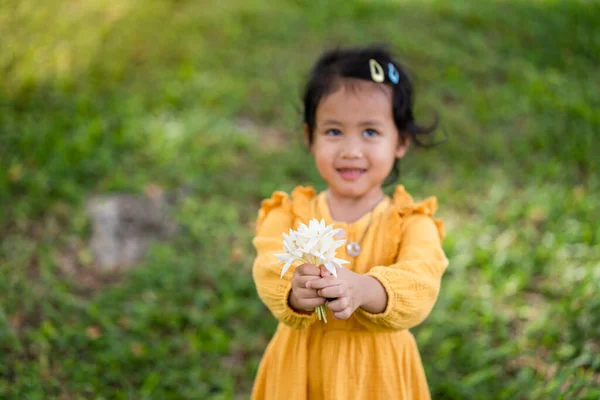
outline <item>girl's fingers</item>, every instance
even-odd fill
[[[336,277],[332,276],[312,280],[309,282],[307,282],[306,287],[312,289],[321,289],[329,286],[338,285],[340,284]]]
[[[352,314],[352,310],[349,308],[347,308],[339,312],[334,312],[333,314],[334,318],[338,319],[339,320],[345,320],[349,318]]]
[[[325,299],[319,297],[319,298],[300,299],[298,302],[299,306],[304,309],[308,310],[312,310],[321,305],[325,303]]]
[[[322,278],[327,277],[332,275],[327,268],[323,265],[320,266],[320,273]]]
[[[302,264],[296,268],[298,275],[305,276],[312,276],[319,277],[321,272],[321,271],[317,266],[310,264]]]
[[[349,300],[346,296],[341,298],[327,302],[327,308],[334,312],[341,312],[344,310],[349,308]]]
[[[318,279],[320,279],[319,277],[315,276],[302,276],[298,278],[298,281],[301,287],[307,287],[307,283],[310,281]]]
[[[316,293],[320,296],[327,298],[336,298],[344,296],[346,293],[344,285],[339,284],[338,285],[326,287],[322,289],[316,290]]]
[[[322,296],[319,296],[316,290],[308,289],[299,288],[295,289],[295,295],[300,298],[307,299],[319,298]]]
[[[297,277],[292,279],[292,285],[296,288],[302,288],[300,289],[309,288],[306,283],[312,280],[319,279],[318,277],[314,276],[299,276]]]

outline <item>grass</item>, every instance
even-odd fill
[[[416,75],[419,114],[425,122],[438,112],[449,141],[429,151],[413,150],[402,166],[402,182],[418,198],[437,194],[448,230],[445,248],[451,263],[438,304],[429,319],[415,331],[434,398],[594,399],[600,397],[600,301],[597,291],[600,274],[599,181],[600,81],[597,72],[600,50],[600,5],[591,1],[353,1],[310,4],[290,0],[278,2],[157,1],[153,2],[90,0],[82,2],[13,0],[0,4],[0,110],[0,330],[0,398],[189,398],[222,399],[247,397],[260,358],[276,324],[256,296],[249,272],[254,254],[250,242],[258,203],[276,189],[288,190],[301,183],[324,187],[301,143],[299,101],[304,76],[321,50],[334,45],[389,41]],[[86,244],[90,229],[83,207],[90,193],[121,191],[141,192],[152,183],[171,191],[183,187],[191,193],[173,210],[184,231],[175,241],[154,245],[144,265],[116,277],[94,277]],[[64,276],[65,255],[77,265],[77,277]]]

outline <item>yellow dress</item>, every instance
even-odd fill
[[[290,196],[283,192],[275,192],[271,198],[263,201],[258,215],[256,236],[253,241],[257,254],[253,267],[253,276],[259,297],[280,323],[262,358],[252,392],[252,399],[296,400],[383,399],[430,399],[426,378],[415,340],[409,329],[421,323],[430,313],[438,296],[442,276],[448,264],[441,245],[444,234],[442,222],[432,217],[438,206],[436,198],[432,197],[416,204],[402,186],[398,186],[392,198],[387,197],[369,214],[352,223],[332,221],[324,192],[317,195],[311,187],[297,187]],[[288,303],[294,266],[280,280],[281,264],[272,254],[282,252],[283,233],[296,228],[300,222],[307,223],[311,218],[324,219],[327,224],[334,223],[336,228],[343,228],[349,240],[358,241],[365,231],[371,218],[371,225],[361,245],[361,254],[355,258],[348,255],[344,245],[338,249],[337,257],[352,261],[344,266],[358,273],[369,275],[379,280],[387,292],[388,304],[383,313],[373,314],[358,308],[348,320],[337,320],[328,312],[328,324],[318,320],[315,313],[309,315],[295,312]]]

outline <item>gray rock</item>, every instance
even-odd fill
[[[94,196],[89,199],[86,210],[91,219],[92,225],[92,235],[90,245],[96,263],[104,270],[111,270],[131,266],[143,260],[149,243],[154,240],[165,240],[175,235],[178,231],[178,225],[168,216],[169,204],[161,192],[148,195],[117,194]]]

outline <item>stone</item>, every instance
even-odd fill
[[[91,220],[92,228],[92,234],[90,245],[96,264],[104,270],[113,270],[127,267],[137,264],[144,259],[148,246],[152,241],[169,239],[178,232],[178,226],[168,213],[170,206],[162,191],[153,190],[144,195],[122,194],[123,193],[94,196],[89,199],[86,210]]]

